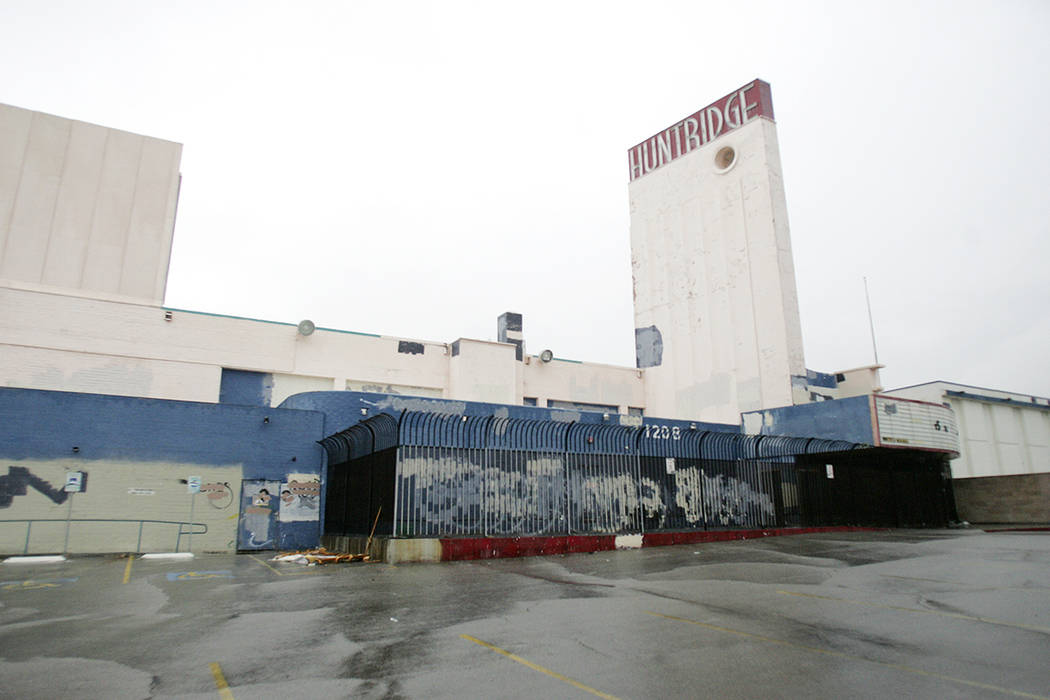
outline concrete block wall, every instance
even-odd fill
[[[92,518],[114,521],[188,521],[193,507],[193,521],[207,524],[208,533],[191,538],[195,551],[232,551],[237,545],[242,480],[255,479],[287,481],[289,475],[321,476],[323,452],[316,441],[323,436],[324,416],[316,412],[131,398],[77,393],[0,388],[0,422],[5,428],[0,435],[0,522],[0,553],[21,553],[26,547],[26,519],[50,519],[57,522],[33,524],[28,543],[30,553],[59,552],[66,548],[64,521],[73,517],[68,546],[70,552],[129,551],[172,551],[178,542],[184,551],[191,545],[188,536],[177,537],[177,526],[145,523],[140,546],[138,522],[86,522]],[[310,522],[281,523],[282,549],[317,545],[320,519]],[[66,472],[86,472],[86,491],[69,497],[63,490]],[[191,476],[201,477],[202,490],[195,498],[189,494],[186,483]]]
[[[1006,476],[953,479],[953,486],[957,509],[961,519],[975,523],[1050,524],[1050,473],[1038,473]]]

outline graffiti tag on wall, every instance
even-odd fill
[[[69,496],[65,491],[34,475],[26,467],[8,466],[8,475],[0,475],[0,508],[7,508],[12,504],[14,497],[27,495],[30,486],[48,498],[56,504],[64,503]]]

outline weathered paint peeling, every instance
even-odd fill
[[[656,325],[635,329],[636,341],[636,367],[642,369],[662,365],[663,349],[663,340],[662,335]]]
[[[408,398],[402,398],[395,396],[386,396],[381,400],[373,403],[374,407],[379,410],[404,411],[417,411],[451,415],[463,415],[466,411],[466,402],[461,401],[435,400]]]

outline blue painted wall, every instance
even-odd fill
[[[316,411],[325,414],[325,436],[334,434],[378,413],[386,413],[398,418],[403,410],[424,411],[470,416],[497,416],[535,420],[574,421],[579,423],[619,425],[620,416],[612,412],[608,421],[604,421],[602,412],[568,410],[477,402],[348,391],[320,391],[293,395],[280,404],[280,408]],[[740,433],[740,425],[664,419],[644,417],[643,425],[665,425],[686,430],[693,426],[697,430],[704,430]]]
[[[223,404],[232,404],[267,407],[271,405],[273,382],[272,374],[267,373],[223,368],[221,376],[219,402]]]
[[[834,389],[837,388],[838,383],[834,374],[825,373],[807,369],[806,374],[807,381],[810,386]]]
[[[0,388],[0,460],[62,459],[72,467],[95,460],[120,460],[165,461],[213,466],[243,464],[242,478],[284,480],[286,473],[321,474],[324,451],[316,441],[323,437],[324,415],[311,411],[159,400],[91,394]],[[319,522],[282,523],[281,549],[317,546],[319,535]]]
[[[760,434],[799,437],[812,437],[834,440],[842,440],[865,444],[873,444],[871,412],[868,395],[751,412],[746,415],[761,414],[763,419]]]

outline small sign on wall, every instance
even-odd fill
[[[831,464],[826,464],[826,479],[834,479],[834,466]]]
[[[64,491],[68,493],[78,493],[84,491],[84,481],[85,473],[80,471],[71,471],[66,473],[66,477]]]
[[[666,474],[674,474],[676,470],[675,462],[675,458],[669,457],[665,459]]]
[[[187,480],[187,492],[191,494],[200,493],[202,481],[202,476],[189,476]]]

